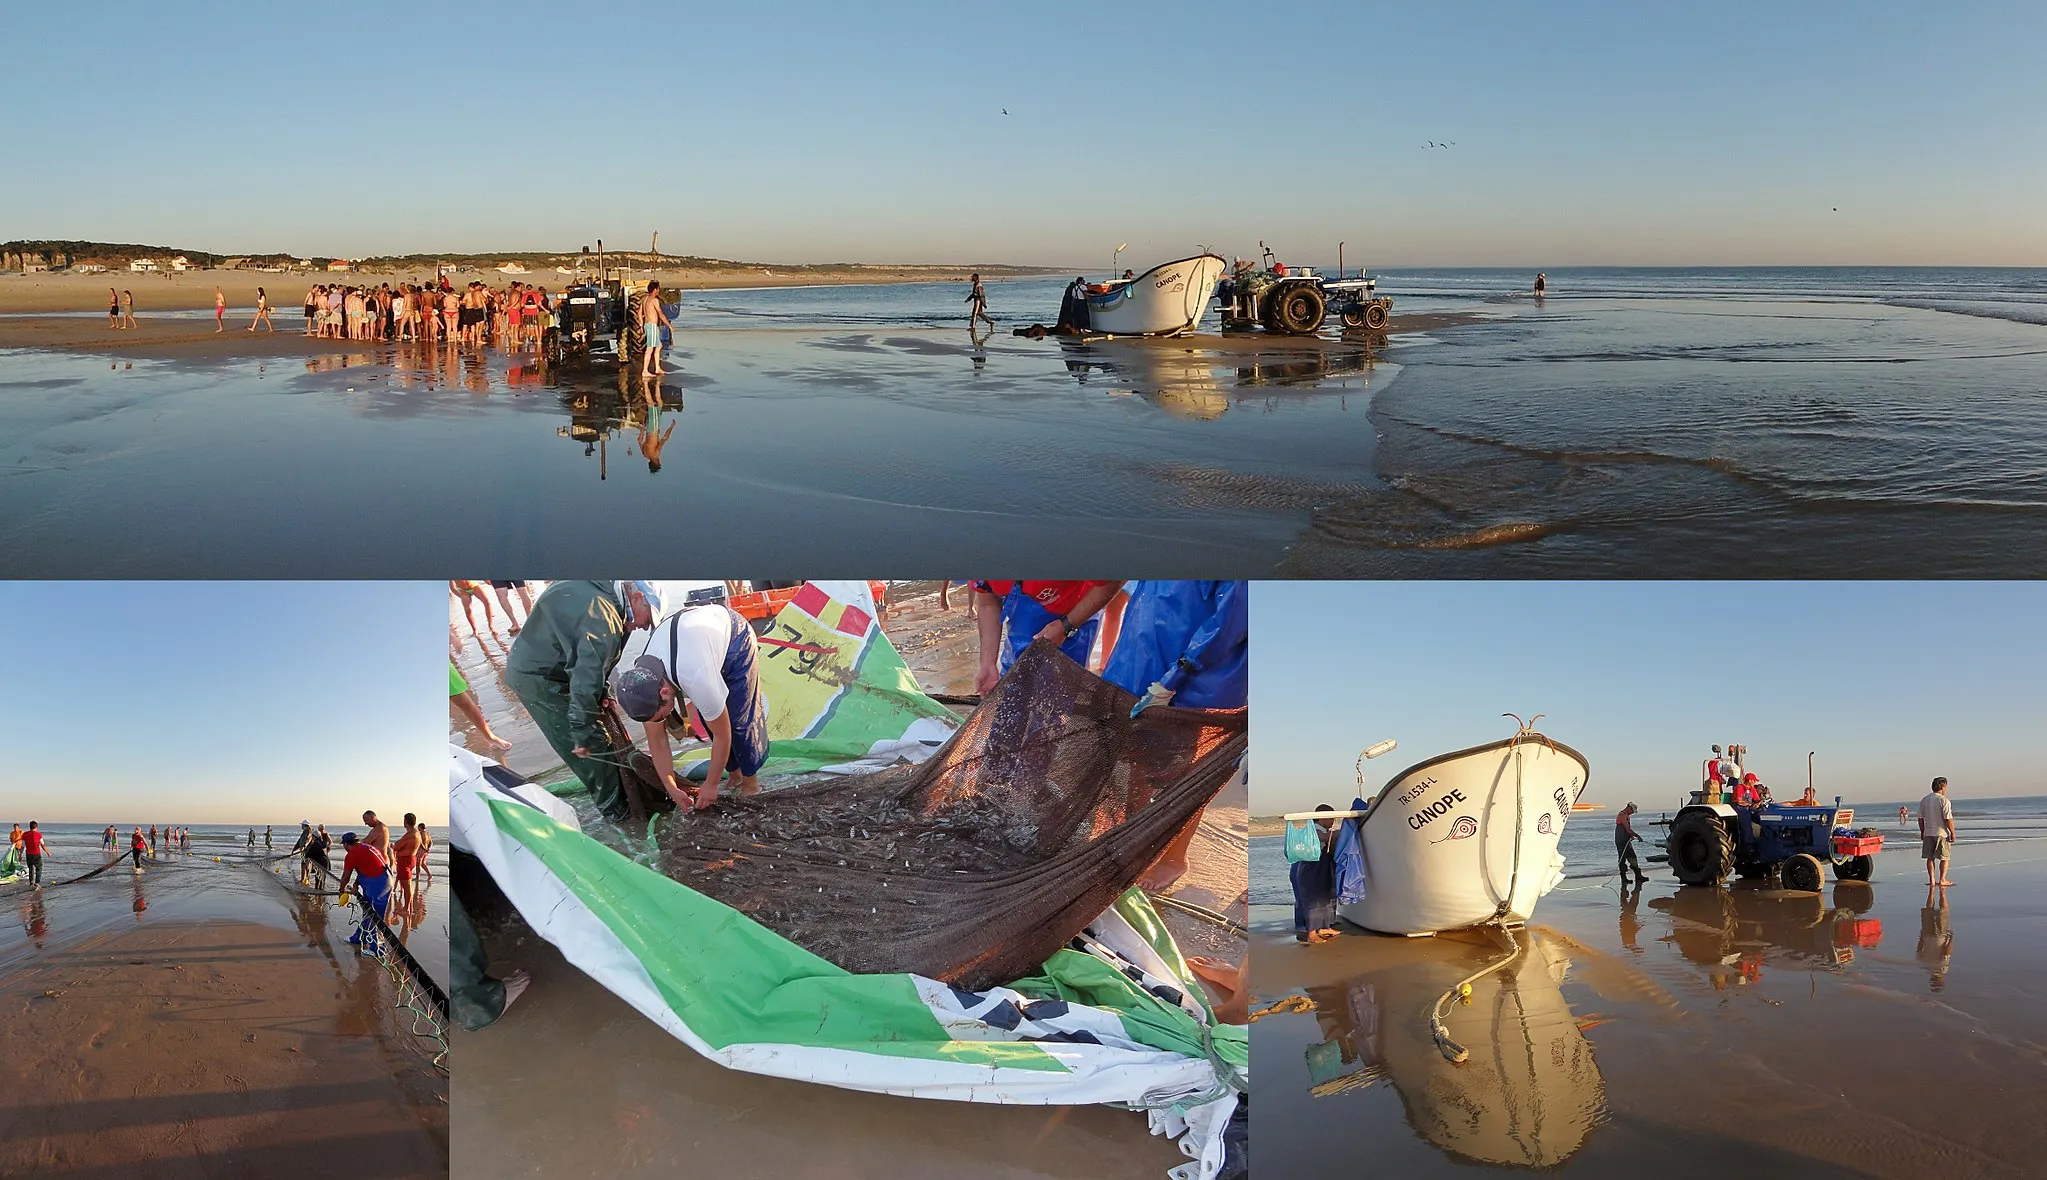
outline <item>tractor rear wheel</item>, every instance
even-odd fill
[[[1683,813],[1673,822],[1667,842],[1668,862],[1681,883],[1689,885],[1717,885],[1726,877],[1735,862],[1733,833],[1719,816],[1705,811]]]
[[[1321,328],[1326,312],[1326,302],[1321,290],[1307,283],[1297,283],[1284,288],[1276,297],[1275,318],[1283,333],[1299,335],[1311,334]]]
[[[1867,882],[1873,874],[1873,857],[1869,855],[1859,855],[1835,864],[1835,875],[1837,880],[1846,881]]]
[[[1375,331],[1382,330],[1387,326],[1388,314],[1385,305],[1374,302],[1366,307],[1363,318],[1365,328]]]
[[[1818,860],[1809,854],[1798,854],[1781,863],[1780,879],[1784,888],[1788,890],[1817,893],[1822,889],[1824,882],[1823,873]]]

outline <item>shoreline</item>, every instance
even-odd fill
[[[231,270],[197,270],[180,273],[24,274],[0,275],[0,313],[104,312],[108,288],[134,291],[138,318],[153,312],[211,310],[216,285],[228,300],[229,316],[252,316],[257,288],[277,287],[270,295],[273,307],[295,313],[306,289],[316,284],[375,285],[385,282],[425,282],[434,278],[434,267],[335,272],[270,272]],[[688,290],[739,290],[966,282],[975,267],[905,266],[795,274],[685,269],[633,269],[633,276],[656,279],[666,287]],[[459,284],[477,279],[495,287],[518,281],[555,291],[567,286],[569,277],[548,268],[513,275],[491,269],[449,271],[450,278]],[[1066,272],[1023,270],[983,278],[987,285],[1055,276]]]
[[[70,314],[0,314],[0,349],[119,355],[156,359],[299,356],[353,353],[405,347],[395,342],[306,337],[297,304],[273,311],[274,332],[245,330],[252,312],[230,308],[225,331],[216,332],[205,317],[153,318],[150,310],[139,310],[137,329],[110,329],[99,317]],[[1368,351],[1369,346],[1361,339],[1334,336],[1276,337],[1258,333],[1198,332],[1171,338],[1111,338],[1097,343],[1157,352],[1211,351],[1224,357],[1315,354]],[[1392,317],[1384,335],[1393,336],[1492,322],[1495,317],[1469,312],[1444,312]],[[711,332],[838,331],[845,325],[778,325],[710,329],[686,328],[678,336]],[[936,325],[908,325],[899,331],[954,330]]]

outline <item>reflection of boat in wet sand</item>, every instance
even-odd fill
[[[1086,297],[1087,315],[1086,331],[1111,335],[1164,335],[1189,331],[1199,323],[1228,264],[1219,256],[1206,253],[1161,264],[1134,278],[1091,287]]]
[[[1339,906],[1343,918],[1368,929],[1395,934],[1424,934],[1494,922],[1510,924],[1528,921],[1538,900],[1563,879],[1558,840],[1589,777],[1589,763],[1577,752],[1525,727],[1512,738],[1436,757],[1401,772],[1376,796],[1364,818],[1351,819],[1361,836],[1364,874],[1362,899]]]
[[[1527,945],[1511,968],[1476,981],[1469,1003],[1455,1005],[1443,1019],[1451,1036],[1469,1049],[1469,1059],[1458,1065],[1446,1059],[1431,1033],[1428,1017],[1441,993],[1473,968],[1464,946],[1445,940],[1430,949],[1457,947],[1456,955],[1435,954],[1354,978],[1338,986],[1306,989],[1316,1004],[1324,1040],[1306,1049],[1312,1094],[1326,1097],[1385,1079],[1399,1092],[1410,1126],[1436,1147],[1458,1159],[1511,1166],[1546,1167],[1561,1163],[1581,1149],[1604,1110],[1604,1085],[1592,1047],[1560,991],[1571,963],[1563,945],[1534,930],[1513,935]]]

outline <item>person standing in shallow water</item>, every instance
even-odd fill
[[[659,297],[660,282],[652,281],[642,299],[641,320],[645,345],[640,375],[647,377],[665,376],[665,369],[659,367],[662,347],[662,327],[669,322]]]
[[[1631,819],[1638,809],[1635,803],[1629,802],[1617,816],[1614,835],[1619,861],[1621,884],[1626,888],[1631,867],[1636,884],[1646,884],[1646,877],[1632,845],[1644,838],[1632,828]]]

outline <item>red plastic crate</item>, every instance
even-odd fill
[[[1833,846],[1836,854],[1842,856],[1855,856],[1878,853],[1883,846],[1883,838],[1880,834],[1871,836],[1833,836]]]

